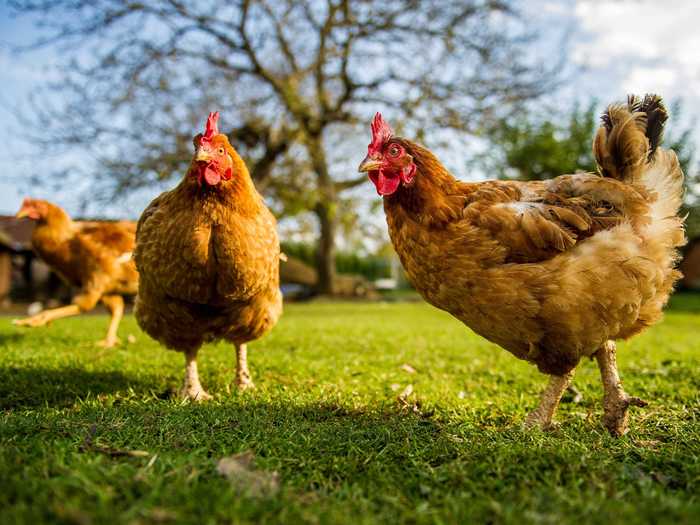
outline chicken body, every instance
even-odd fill
[[[42,326],[56,319],[92,310],[100,300],[108,308],[112,317],[106,338],[98,343],[109,348],[118,343],[117,330],[124,311],[123,295],[135,295],[138,287],[138,274],[131,256],[135,245],[135,223],[126,221],[119,222],[73,221],[63,209],[46,201],[26,198],[17,217],[29,217],[37,221],[32,237],[32,245],[36,253],[60,276],[68,283],[80,289],[70,306],[48,310],[26,319],[15,321],[20,326]]]
[[[138,323],[147,333],[170,349],[185,353],[187,366],[183,396],[202,401],[210,397],[202,388],[198,378],[196,363],[197,352],[203,343],[219,339],[228,340],[235,345],[238,354],[237,385],[242,388],[253,386],[247,366],[246,343],[260,337],[275,325],[282,312],[282,301],[279,286],[279,262],[280,252],[275,220],[254,187],[244,163],[232,147],[228,146],[228,154],[232,161],[232,178],[211,186],[200,181],[190,172],[176,188],[157,197],[143,213],[138,225],[135,259],[142,276],[136,303],[135,313]]]
[[[549,426],[562,392],[568,385],[581,358],[597,356],[605,388],[605,424],[614,435],[627,431],[627,406],[643,402],[624,394],[616,370],[614,340],[632,336],[659,320],[679,273],[675,270],[676,248],[684,243],[683,223],[677,214],[681,201],[683,177],[674,152],[655,149],[665,116],[659,99],[647,97],[643,102],[631,99],[629,105],[611,107],[593,148],[604,175],[581,173],[538,182],[494,181],[471,183],[457,182],[428,150],[402,138],[390,139],[406,152],[415,166],[415,178],[383,199],[391,239],[411,282],[428,302],[451,313],[479,334],[553,376],[538,409],[528,418],[529,425]],[[375,176],[379,189],[392,186]]]
[[[529,262],[543,250],[532,243],[532,251],[519,252],[518,244],[533,242],[523,226],[523,221],[543,221],[531,234],[544,235],[543,229],[550,228],[548,216],[566,210],[566,203],[559,202],[548,210],[546,193],[555,190],[559,199],[588,200],[575,195],[581,188],[598,186],[608,199],[616,199],[625,205],[644,205],[640,194],[615,182],[590,173],[558,177],[549,183],[499,182],[469,185],[457,182],[450,200],[458,205],[451,209],[459,219],[442,224],[431,223],[440,213],[430,214],[429,227],[423,227],[397,199],[386,199],[385,206],[390,235],[410,280],[429,302],[450,312],[480,334],[522,358],[534,362],[543,373],[560,375],[571,371],[582,357],[592,356],[606,340],[630,337],[657,321],[678,274],[671,266],[674,258],[666,248],[666,239],[643,237],[630,221],[622,221],[615,227],[587,235],[594,226],[580,216],[585,238],[574,246],[544,260]],[[562,185],[571,188],[569,196],[560,190]],[[427,180],[425,176],[416,186],[416,191]],[[597,205],[590,199],[588,207]]]

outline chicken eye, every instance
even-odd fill
[[[218,150],[218,154],[221,155],[225,154],[224,153],[224,148],[222,147],[221,146]]]
[[[398,157],[401,151],[399,146],[397,145],[391,145],[389,148],[388,152],[391,157]]]

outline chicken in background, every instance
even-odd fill
[[[279,287],[280,250],[275,219],[256,190],[244,162],[217,127],[218,112],[209,115],[205,132],[194,137],[195,153],[187,173],[177,187],[160,195],[144,211],[138,223],[135,258],[141,277],[135,309],[136,318],[143,330],[168,348],[185,353],[186,370],[182,396],[199,401],[212,397],[201,387],[196,360],[198,350],[204,343],[219,339],[230,341],[236,347],[237,359],[236,385],[242,389],[254,386],[247,365],[247,343],[260,337],[275,325],[282,312],[282,299]]]
[[[105,347],[113,347],[119,342],[117,331],[124,312],[123,295],[135,295],[138,287],[138,275],[132,258],[135,242],[135,222],[73,221],[61,207],[43,200],[26,198],[16,216],[20,218],[27,217],[37,222],[32,235],[32,246],[36,253],[60,276],[68,283],[80,289],[79,294],[74,297],[71,305],[47,310],[27,318],[13,321],[15,325],[33,327],[42,326],[56,319],[75,315],[91,310],[101,301],[112,315],[106,338],[97,343]]]
[[[600,174],[580,173],[537,182],[506,181],[462,182],[454,178],[428,149],[396,135],[378,113],[372,124],[372,141],[359,170],[367,173],[383,199],[390,237],[412,284],[429,303],[454,315],[477,333],[536,366],[551,377],[538,408],[527,417],[526,426],[549,427],[562,394],[572,380],[575,368],[583,357],[596,357],[604,388],[604,424],[612,435],[621,435],[628,430],[628,406],[647,404],[624,393],[617,370],[615,339],[627,339],[658,321],[680,272],[673,269],[678,257],[677,248],[685,243],[682,217],[677,216],[683,193],[683,175],[674,152],[658,148],[667,114],[660,98],[651,94],[642,99],[631,96],[626,104],[609,106],[592,145]]]

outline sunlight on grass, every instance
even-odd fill
[[[546,381],[534,368],[477,336],[449,316],[424,304],[356,304],[318,303],[288,306],[280,323],[269,336],[250,345],[250,367],[258,389],[242,394],[231,388],[234,368],[233,349],[225,344],[207,346],[200,352],[202,383],[216,399],[204,405],[185,404],[172,396],[183,376],[183,356],[163,349],[140,331],[129,315],[120,329],[121,336],[136,335],[136,343],[108,351],[93,346],[108,324],[105,315],[70,319],[28,332],[11,326],[9,318],[1,318],[0,419],[0,506],[3,523],[67,522],[76,523],[250,522],[391,523],[560,523],[581,520],[613,523],[694,522],[700,515],[699,491],[700,471],[699,379],[700,347],[700,298],[676,297],[665,322],[620,347],[620,366],[627,391],[652,402],[647,409],[633,411],[631,433],[618,441],[608,436],[599,423],[601,390],[595,363],[582,362],[576,380],[584,401],[575,404],[569,395],[559,411],[560,429],[549,433],[525,433],[519,426]],[[239,491],[215,471],[218,458],[248,450],[254,452],[256,469],[279,472],[280,492],[262,498]],[[402,403],[397,396],[411,384],[413,391]]]

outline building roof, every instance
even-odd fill
[[[14,251],[26,251],[31,250],[31,236],[35,226],[32,220],[25,218],[19,219],[13,216],[0,216],[0,245],[8,248]]]

